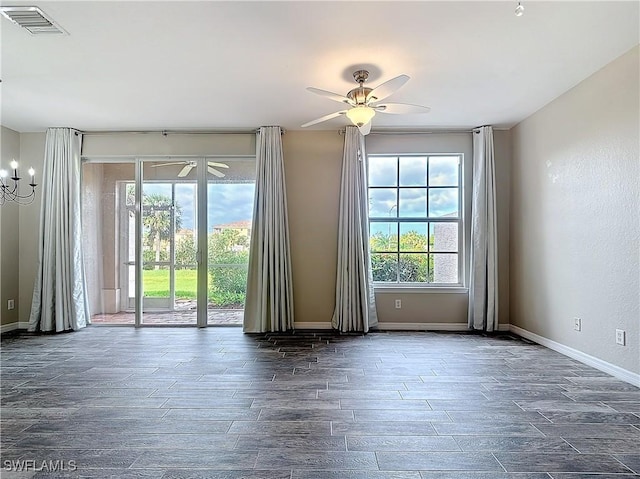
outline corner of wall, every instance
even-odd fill
[[[639,162],[640,128],[640,46],[636,46],[595,73],[514,127],[512,133],[511,210],[510,219],[510,319],[512,326],[574,353],[582,355],[636,375],[640,374],[640,296],[640,271],[637,260],[640,231],[640,166]],[[630,341],[624,346],[615,343],[615,329],[625,330]],[[579,331],[574,330],[573,317],[580,317],[583,325]]]
[[[22,209],[17,204],[6,203],[1,207],[0,222],[0,331],[8,326],[18,325],[20,306],[19,295],[20,248],[19,225],[19,217]],[[1,125],[0,130],[0,167],[8,168],[9,162],[14,159],[20,163],[22,159],[20,152],[20,133]],[[8,306],[9,300],[13,300],[14,308],[9,311]]]

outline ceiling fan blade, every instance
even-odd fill
[[[179,161],[181,162],[164,162],[148,165],[151,167],[160,167],[176,165],[183,165],[187,162],[183,161]]]
[[[376,111],[376,112],[392,114],[422,114],[427,113],[432,109],[428,107],[417,105],[398,103],[386,103],[384,104],[377,105],[373,107]]]
[[[184,177],[188,175],[193,167],[191,164],[188,164],[184,166],[178,174],[177,176],[180,177]]]
[[[342,110],[344,111],[340,111],[326,115],[322,117],[304,124],[300,126],[302,127],[306,127],[310,126],[338,117],[338,116],[346,114],[347,110]]]
[[[209,173],[213,174],[213,175],[218,177],[221,178],[225,177],[225,174],[215,169],[210,166],[208,166],[208,169]]]
[[[208,164],[209,166],[221,168],[229,168],[229,166],[227,164],[215,162],[209,161]]]
[[[396,77],[383,83],[371,91],[367,96],[366,101],[367,103],[380,101],[392,94],[404,85],[410,78],[409,76],[404,74]]]
[[[324,90],[312,87],[308,87],[307,90],[311,92],[330,99],[339,102],[354,105],[354,102],[348,98],[342,95]]]
[[[371,126],[372,126],[371,122],[369,122],[364,125],[358,128],[361,134],[365,136],[369,134],[371,130]]]

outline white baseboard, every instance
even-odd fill
[[[394,330],[413,331],[468,331],[469,329],[467,323],[411,323],[389,322],[379,322],[376,329],[392,331]]]
[[[27,322],[13,322],[15,323],[11,323],[0,326],[0,334],[20,329],[26,330],[28,327],[29,323]]]
[[[522,337],[553,350],[578,361],[638,387],[640,387],[640,375],[627,370],[585,353],[531,332],[513,325],[510,325],[510,331]]]
[[[294,330],[328,330],[332,329],[332,322],[294,322]]]

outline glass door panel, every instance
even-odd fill
[[[255,158],[243,158],[216,158],[215,163],[209,162],[207,189],[207,214],[208,232],[207,236],[208,248],[207,254],[208,272],[208,305],[207,316],[209,325],[242,326],[245,300],[255,185]],[[225,174],[221,176],[211,172],[212,164]],[[226,165],[224,169],[217,167],[216,163]]]
[[[153,183],[144,181],[142,192],[142,205],[143,289],[143,311],[156,310],[170,310],[173,302],[171,287],[171,258],[175,217],[175,205],[171,183]]]
[[[195,325],[197,313],[197,266],[193,247],[197,235],[196,224],[196,197],[197,191],[194,161],[143,161],[142,166],[142,254],[143,262],[142,275],[143,305],[142,324]]]

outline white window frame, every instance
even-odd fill
[[[423,187],[415,186],[400,186],[399,176],[400,176],[399,162],[400,158],[415,157],[450,157],[455,156],[459,157],[458,178],[458,217],[453,219],[439,217],[429,218],[427,203],[427,214],[423,217],[404,218],[400,217],[369,217],[369,224],[378,222],[382,223],[397,222],[399,227],[401,223],[456,223],[458,227],[458,245],[457,256],[458,282],[454,283],[406,282],[397,281],[393,282],[386,282],[374,281],[374,287],[376,291],[393,290],[401,289],[405,292],[424,292],[428,290],[436,292],[461,292],[466,291],[464,286],[465,262],[465,255],[464,240],[465,236],[464,219],[465,215],[464,192],[464,153],[376,153],[367,155],[367,180],[369,179],[368,167],[370,163],[369,159],[379,157],[395,157],[399,164],[396,170],[396,186],[370,186],[367,181],[367,194],[373,189],[390,188],[396,189],[398,199],[401,188],[425,188],[428,202],[429,189],[437,189],[441,187],[433,187],[428,184],[428,162],[427,166],[427,185]],[[390,253],[397,254],[399,259],[400,252],[398,243],[398,250]],[[369,242],[372,229],[369,228]],[[445,186],[449,189],[453,186]]]

